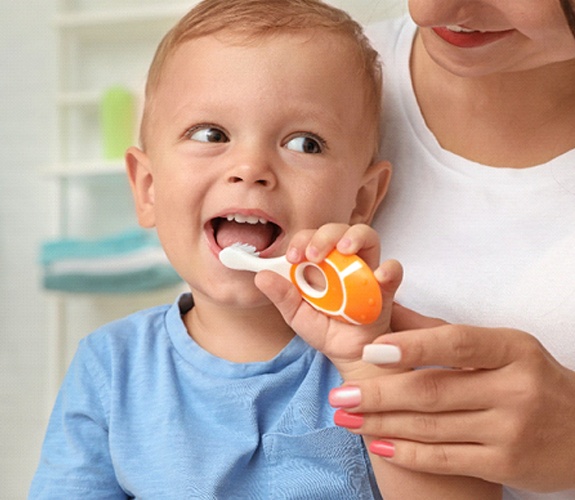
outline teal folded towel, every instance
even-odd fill
[[[67,238],[46,242],[42,245],[40,261],[43,267],[43,285],[46,289],[80,293],[122,293],[139,292],[172,286],[181,283],[181,279],[170,264],[154,232],[137,229],[99,239],[89,240]]]

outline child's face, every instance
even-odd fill
[[[253,274],[226,269],[217,259],[220,249],[238,241],[255,245],[264,258],[284,254],[289,240],[297,230],[316,228],[328,222],[368,222],[385,189],[389,166],[383,162],[371,164],[375,145],[372,114],[367,114],[362,78],[349,48],[341,38],[323,33],[319,36],[278,34],[247,45],[230,43],[228,38],[213,35],[184,43],[167,62],[159,85],[153,97],[153,108],[146,138],[146,154],[132,148],[127,157],[140,223],[147,227],[156,227],[164,248],[174,267],[194,291],[196,299],[202,294],[229,304],[245,305],[264,300],[253,284]]]
[[[416,23],[422,27],[420,32],[427,51],[434,60],[453,73],[465,76],[476,76],[513,71],[522,71],[545,66],[549,64],[575,59],[575,42],[558,0],[479,0],[475,1],[463,0],[409,0],[409,9]],[[486,32],[471,34],[454,33],[444,29],[448,25]]]

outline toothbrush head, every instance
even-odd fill
[[[254,257],[258,257],[259,253],[254,246],[244,243],[238,242],[221,250],[219,254],[219,260],[228,268],[236,270],[250,270],[246,268],[246,258]]]

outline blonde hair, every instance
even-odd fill
[[[247,43],[278,32],[296,32],[304,30],[323,30],[346,37],[352,43],[366,84],[366,102],[373,112],[374,127],[378,128],[381,109],[382,73],[377,52],[373,49],[360,24],[353,20],[349,14],[319,0],[204,0],[187,13],[165,36],[158,47],[149,70],[145,93],[145,105],[141,128],[141,142],[144,147],[144,137],[149,119],[152,96],[160,83],[166,62],[179,46],[190,40],[223,32],[235,35],[238,39]],[[375,130],[376,144],[379,133]]]

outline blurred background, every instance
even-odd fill
[[[101,324],[147,306],[172,301],[181,288],[162,259],[153,236],[138,232],[120,156],[126,141],[135,141],[141,92],[148,64],[161,35],[195,2],[174,0],[0,0],[0,500],[25,499],[38,459],[43,436],[59,383],[79,339]],[[329,2],[348,11],[365,24],[405,12],[404,0],[334,0]]]

